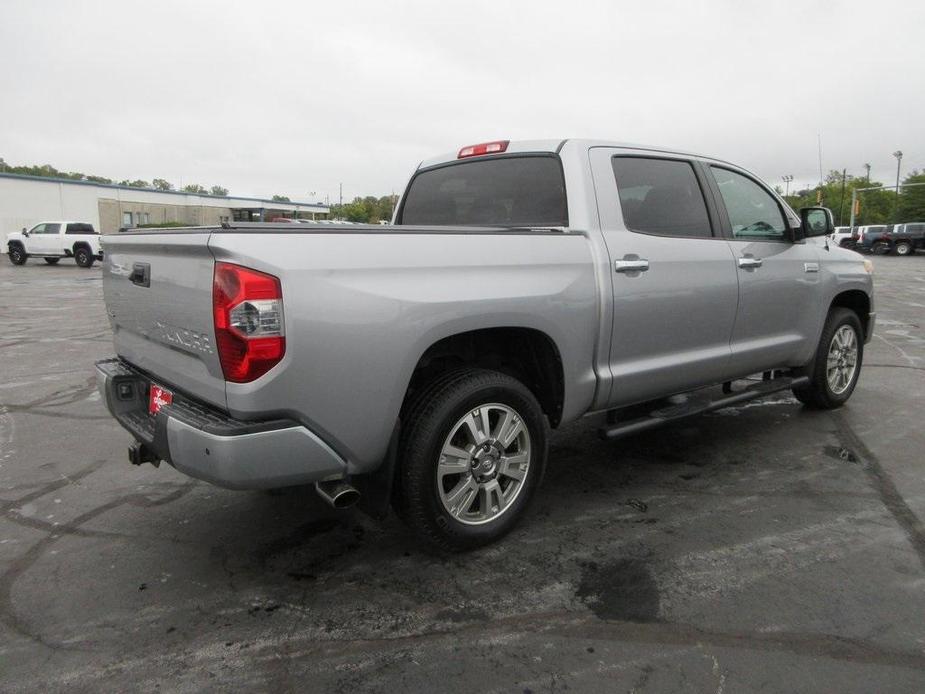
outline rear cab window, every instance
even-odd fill
[[[410,183],[395,223],[401,225],[529,227],[568,227],[568,215],[563,170],[558,156],[551,154],[518,154],[495,156],[440,165],[419,171]]]
[[[68,223],[66,229],[65,234],[95,234],[97,233],[92,225],[87,223]]]

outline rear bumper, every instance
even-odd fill
[[[150,377],[118,358],[96,363],[99,391],[110,412],[144,447],[153,460],[163,460],[189,476],[231,489],[264,489],[304,484],[345,477],[346,463],[310,430],[295,421],[284,419],[255,422],[237,420],[210,406],[175,394],[173,403],[165,406],[154,416],[148,414],[147,403]]]

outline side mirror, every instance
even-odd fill
[[[29,237],[29,232],[26,227],[23,227],[22,230],[22,235],[25,237]]]
[[[801,227],[801,231],[804,238],[824,236],[834,233],[834,221],[832,213],[828,208],[822,207],[807,207],[800,209]]]

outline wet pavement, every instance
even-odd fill
[[[621,691],[922,691],[925,687],[925,327],[925,257],[875,257],[878,323],[857,391],[848,406],[833,414],[806,411],[786,392],[622,441],[606,443],[595,438],[596,422],[585,420],[554,433],[547,479],[526,520],[503,542],[467,555],[443,556],[424,549],[393,516],[379,523],[357,511],[333,512],[305,488],[272,493],[226,491],[187,478],[166,465],[133,467],[125,459],[129,436],[107,414],[95,389],[92,362],[112,354],[98,265],[88,271],[71,264],[12,266],[0,256],[0,552],[0,691],[199,690],[497,692]]]

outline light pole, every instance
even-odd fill
[[[791,175],[785,175],[781,177],[785,184],[785,197],[789,196],[789,186],[792,181],[794,177]]]
[[[862,166],[866,169],[866,181],[869,185],[870,181],[870,175],[871,165],[870,163],[866,163]]]
[[[894,221],[898,222],[899,206],[899,199],[900,187],[899,189],[900,177],[901,162],[903,154],[902,151],[898,150],[892,153],[895,158],[896,156],[897,162],[896,187],[896,209],[894,213]]]

